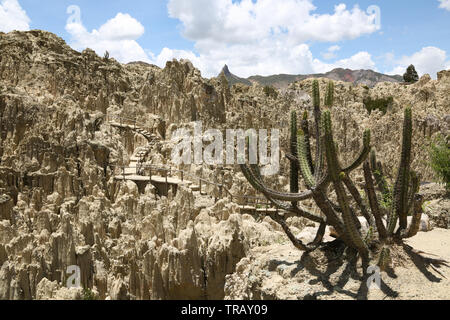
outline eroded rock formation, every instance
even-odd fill
[[[274,99],[265,95],[261,87],[237,85],[230,89],[223,79],[204,79],[189,61],[169,61],[164,69],[143,63],[121,64],[112,59],[102,59],[89,49],[79,53],[67,46],[63,40],[46,31],[0,33],[0,299],[83,299],[91,297],[102,299],[221,299],[231,292],[224,289],[226,276],[245,266],[245,258],[256,248],[287,242],[283,232],[271,219],[240,214],[239,201],[228,197],[218,198],[217,190],[210,185],[206,196],[183,186],[165,196],[159,196],[150,183],[140,192],[135,182],[113,179],[120,171],[119,166],[128,164],[135,149],[149,143],[144,137],[132,129],[112,127],[107,121],[109,115],[132,117],[157,134],[161,140],[153,146],[146,160],[154,164],[169,165],[172,142],[166,140],[177,127],[191,127],[193,121],[203,121],[204,128],[282,128],[282,143],[285,147],[289,109],[310,110],[310,80],[295,83]],[[371,89],[339,82],[336,86],[337,105],[333,110],[339,142],[343,141],[342,156],[353,155],[362,142],[356,139],[366,127],[372,128],[376,147],[389,172],[394,167],[400,148],[399,129],[403,105],[413,104],[416,121],[414,136],[414,166],[428,182],[433,176],[427,161],[428,138],[439,132],[448,133],[450,125],[448,121],[450,77],[448,72],[441,72],[437,81],[424,77],[411,87],[393,83],[380,84]],[[254,194],[239,171],[230,165],[225,172],[205,164],[181,167],[214,182],[223,183],[236,196]],[[362,103],[367,95],[375,97],[394,96],[394,102],[386,115],[376,112],[369,115]],[[66,283],[70,275],[67,271],[68,266],[79,266],[82,289],[68,289]],[[291,219],[289,224],[299,232],[306,226],[313,227],[300,219]],[[273,176],[271,182],[287,188],[288,180]],[[320,80],[324,89],[327,80]]]

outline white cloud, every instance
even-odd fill
[[[151,62],[144,49],[140,46],[136,40],[144,34],[145,30],[141,23],[128,14],[118,13],[115,17],[109,20],[97,30],[87,31],[82,23],[80,18],[74,19],[69,19],[66,25],[66,30],[72,37],[71,46],[78,50],[83,50],[86,48],[91,48],[99,55],[103,55],[107,50],[110,54],[110,56],[115,58],[122,63],[127,63],[133,61],[140,61]]]
[[[224,65],[228,64],[233,72],[240,76],[263,75],[282,73],[301,74],[325,72],[337,67],[357,69],[375,67],[370,55],[366,52],[360,52],[351,57],[328,64],[314,58],[307,41],[336,41],[353,38],[379,30],[374,15],[367,14],[357,7],[349,11],[344,4],[336,6],[333,14],[313,14],[315,8],[310,0],[285,0],[282,4],[277,0],[243,0],[237,4],[229,0],[170,0],[168,5],[169,15],[180,20],[184,26],[183,35],[195,42],[195,51],[177,50],[166,47],[158,54],[146,51],[136,42],[145,30],[141,23],[127,14],[120,13],[114,18],[108,21],[97,30],[88,31],[82,24],[78,7],[72,7],[67,11],[74,13],[68,21],[66,29],[72,36],[71,45],[79,51],[89,47],[101,55],[108,49],[111,56],[124,63],[137,60],[149,62],[164,68],[167,60],[178,59],[189,59],[207,77],[216,76]],[[332,45],[330,52],[336,52],[341,48]]]
[[[216,76],[224,64],[228,64],[233,72],[244,77],[256,74],[264,75],[280,73],[311,73],[321,71],[327,66],[360,67],[364,68],[375,65],[367,53],[360,53],[348,59],[338,61],[330,66],[313,58],[310,48],[306,43],[311,41],[332,42],[357,38],[365,34],[371,34],[380,29],[375,14],[366,13],[357,6],[350,10],[343,4],[335,6],[333,14],[314,14],[316,9],[311,0],[260,0],[256,1],[244,0],[237,2],[230,0],[170,0],[168,4],[169,16],[181,20],[183,28],[183,36],[195,42],[196,54],[193,62],[200,67],[205,76]],[[179,54],[186,55],[186,51]]]
[[[341,49],[340,46],[336,45],[333,46],[329,47],[327,50],[327,52],[322,53],[323,58],[326,60],[330,60],[337,57],[336,52],[340,50]]]
[[[2,0],[0,4],[0,31],[5,32],[9,32],[14,30],[25,31],[30,29],[29,25],[30,19],[22,8],[17,0]]]
[[[439,0],[440,4],[439,8],[442,8],[447,10],[450,11],[450,0]]]
[[[248,0],[233,3],[232,0],[170,0],[168,5],[169,15],[181,21],[184,27],[184,34],[188,39],[196,41],[208,41],[231,44],[246,43],[250,42],[254,43],[272,36],[284,36],[297,44],[311,40],[333,42],[346,39],[353,39],[365,34],[373,33],[379,29],[375,22],[376,17],[367,13],[356,7],[351,10],[347,10],[346,5],[342,4],[335,6],[334,14],[312,14],[316,9],[311,0],[259,0],[255,2]]]
[[[424,47],[424,48],[410,56],[405,56],[395,61],[396,65],[388,74],[398,74],[402,75],[406,72],[406,68],[411,64],[415,65],[416,70],[420,76],[428,74],[435,79],[437,75],[437,72],[450,68],[450,62],[448,59],[446,51],[440,49],[435,47]]]
[[[315,72],[324,73],[336,68],[342,68],[347,69],[345,68],[356,70],[365,69],[363,70],[371,69],[376,71],[376,67],[375,63],[372,59],[372,56],[367,52],[359,52],[351,57],[346,59],[339,60],[334,63],[330,64],[324,63],[316,59],[314,60],[315,68]]]

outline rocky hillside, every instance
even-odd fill
[[[224,78],[205,80],[189,61],[169,61],[163,69],[143,63],[121,64],[114,60],[98,57],[93,50],[74,51],[60,38],[48,32],[36,31],[0,33],[0,299],[80,299],[93,297],[101,299],[225,299],[227,276],[237,273],[240,278],[244,269],[241,260],[261,247],[288,242],[279,226],[267,217],[254,217],[240,212],[239,201],[228,196],[219,197],[215,186],[206,187],[206,195],[182,185],[162,196],[151,183],[143,189],[131,181],[115,179],[121,172],[120,166],[129,164],[135,150],[148,145],[147,138],[131,127],[115,127],[107,120],[112,116],[133,118],[157,135],[157,142],[151,147],[144,161],[157,165],[171,165],[172,133],[179,127],[192,127],[192,121],[202,121],[204,128],[282,128],[282,145],[286,147],[289,110],[311,110],[311,79],[293,83],[275,98],[266,96],[259,85],[247,86],[239,84],[230,88]],[[443,71],[437,81],[425,76],[416,84],[409,86],[393,83],[380,83],[372,89],[344,82],[336,82],[336,105],[332,111],[343,159],[353,158],[361,146],[361,132],[368,127],[373,128],[374,144],[390,175],[400,153],[400,127],[403,105],[413,105],[415,121],[413,165],[427,182],[435,179],[428,163],[427,148],[432,137],[440,133],[448,134],[450,126],[449,106],[450,71]],[[234,196],[255,194],[235,166],[183,165],[181,169],[214,182],[222,182]],[[375,98],[393,96],[385,116],[380,112],[367,113],[363,101],[369,96]],[[80,266],[82,289],[67,289],[68,266]],[[433,213],[437,226],[446,227],[448,213],[443,210],[439,199],[433,199]],[[289,180],[281,175],[268,178],[276,188],[286,188]],[[299,233],[309,223],[293,217],[288,224]],[[325,88],[328,80],[320,79],[321,89]],[[282,172],[288,161],[283,160]]]
[[[225,65],[221,73],[224,74],[231,85],[238,83],[249,85],[255,83],[264,86],[273,86],[279,89],[286,88],[292,83],[310,78],[325,78],[337,81],[350,82],[356,85],[362,84],[373,88],[377,84],[383,82],[391,82],[396,83],[403,82],[403,77],[398,75],[394,76],[391,76],[383,74],[370,70],[354,70],[338,68],[323,74],[297,75],[293,75],[283,74],[267,76],[252,76],[246,79],[238,77],[230,72],[229,68]]]

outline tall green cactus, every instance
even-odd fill
[[[407,225],[407,207],[408,193],[410,178],[411,149],[412,129],[412,113],[411,108],[406,108],[405,113],[405,118],[403,128],[403,137],[401,159],[397,179],[394,188],[394,208],[391,217],[388,229],[391,234],[394,230],[397,216],[400,219],[400,229],[406,229]]]
[[[334,83],[331,79],[328,84],[327,89],[325,100],[325,106],[329,107],[330,109],[334,104],[334,92],[335,88]]]
[[[294,110],[291,114],[291,141],[290,148],[291,154],[294,158],[298,157],[298,148],[296,138],[297,128],[298,130],[297,123],[297,114]],[[293,193],[297,193],[299,190],[299,180],[298,169],[299,171],[298,163],[295,161],[291,161],[290,182],[290,192]]]
[[[384,213],[379,199],[387,196],[388,191],[386,179],[383,175],[381,164],[376,161],[376,155],[371,146],[370,131],[364,132],[362,150],[356,158],[345,166],[342,165],[337,149],[337,144],[334,140],[331,111],[322,112],[320,106],[320,97],[319,82],[314,79],[312,87],[312,101],[314,113],[314,137],[316,142],[315,161],[313,161],[310,143],[311,138],[310,125],[307,111],[303,113],[300,129],[298,128],[296,111],[291,112],[290,141],[290,152],[286,155],[290,163],[290,192],[280,192],[272,189],[266,185],[257,165],[240,165],[245,177],[254,188],[261,193],[275,206],[292,214],[309,219],[320,224],[315,241],[309,244],[305,244],[293,235],[285,220],[287,215],[271,213],[271,217],[280,224],[293,244],[301,250],[310,251],[319,246],[327,225],[334,227],[342,241],[349,247],[357,251],[363,260],[363,267],[368,266],[371,250],[374,244],[378,244],[378,264],[385,268],[390,256],[390,244],[397,240],[413,236],[417,233],[421,215],[420,208],[424,198],[417,195],[419,182],[417,175],[410,170],[411,157],[412,113],[410,108],[406,108],[403,133],[402,154],[394,191],[394,204],[390,211],[387,227],[383,221]],[[352,172],[364,164],[366,200],[362,198],[355,184],[350,177]],[[302,208],[300,202],[312,198],[323,214],[319,216]],[[361,233],[361,224],[358,219],[358,213],[365,217],[371,227],[366,235]],[[326,100],[326,104],[333,105],[333,95],[330,90],[335,88],[330,81]],[[307,190],[299,193],[299,172],[304,180]],[[329,198],[330,186],[337,196],[337,205]],[[413,214],[413,222],[408,229],[407,222],[407,214]],[[394,234],[395,226],[400,219],[400,231]],[[376,188],[383,196],[378,197]]]

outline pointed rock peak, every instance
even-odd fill
[[[226,75],[230,75],[231,73],[227,65],[228,64],[225,64],[222,70],[222,72]]]

